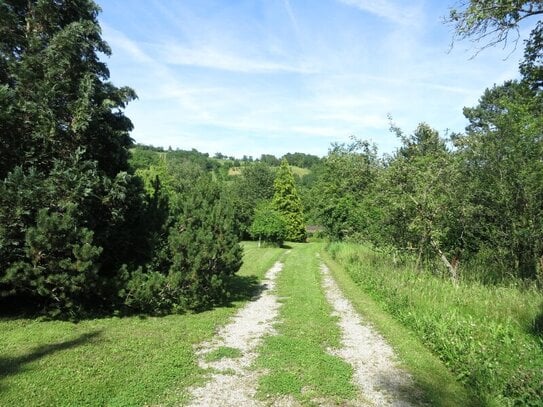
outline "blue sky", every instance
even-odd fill
[[[462,131],[466,124],[461,108],[474,105],[485,88],[516,77],[522,46],[515,51],[498,47],[486,50],[473,59],[474,47],[469,43],[457,43],[449,53],[452,30],[441,21],[454,1],[396,0],[130,0],[97,0],[103,10],[100,19],[104,38],[112,47],[113,55],[106,59],[114,84],[132,86],[140,97],[125,110],[135,126],[132,136],[137,142],[159,146],[198,150],[212,154],[218,152],[234,156],[270,154],[280,155],[297,151],[324,156],[331,143],[348,141],[351,135],[376,142],[380,152],[392,152],[399,144],[388,129],[387,113],[407,133],[423,120],[440,131]]]

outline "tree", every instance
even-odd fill
[[[278,166],[280,163],[279,159],[277,158],[273,155],[269,154],[262,154],[260,158],[260,162],[264,163],[270,166]]]
[[[259,246],[260,248],[262,240],[265,244],[280,247],[283,243],[287,233],[286,224],[282,216],[278,211],[274,209],[270,203],[264,202],[257,207],[253,222],[251,225],[250,230],[252,237],[259,240]]]
[[[493,263],[508,272],[515,271],[520,277],[535,278],[538,267],[543,266],[543,205],[543,165],[541,159],[543,155],[543,119],[541,96],[536,94],[525,82],[508,81],[502,85],[487,89],[476,107],[463,109],[469,121],[466,135],[458,137],[455,141],[461,155],[463,177],[471,179],[464,189],[464,194],[468,197],[472,211],[466,234],[470,238],[472,247],[477,251],[490,250]]]
[[[0,186],[0,204],[3,209],[0,213],[0,283],[4,285],[4,291],[32,296],[50,315],[74,316],[80,313],[98,288],[98,260],[103,249],[97,242],[91,229],[93,225],[88,222],[89,213],[98,202],[95,197],[100,191],[100,178],[96,176],[96,166],[75,155],[74,162],[67,164],[63,161],[57,161],[50,175],[46,178],[32,170],[26,173],[19,167],[7,177]]]
[[[507,44],[511,30],[515,32],[517,36],[514,40],[515,44],[519,39],[519,25],[523,20],[543,14],[543,3],[536,1],[484,0],[462,0],[458,6],[451,9],[446,21],[453,25],[456,37],[461,40],[470,39],[475,42],[485,42],[481,49],[501,43]],[[541,34],[542,27],[539,21],[536,27],[531,33],[530,38]]]
[[[298,153],[288,153],[283,156],[283,159],[286,159],[290,165],[297,166],[303,168],[311,168],[315,165],[320,163],[321,159],[317,156],[309,154],[297,152]]]
[[[108,82],[109,72],[105,64],[99,60],[99,52],[108,55],[112,52],[106,42],[102,40],[97,19],[99,8],[92,0],[55,1],[30,1],[24,2],[11,0],[2,2],[0,6],[0,39],[0,72],[0,80],[2,111],[10,110],[12,114],[5,137],[0,145],[0,156],[10,158],[2,161],[0,174],[2,178],[16,165],[32,165],[41,170],[48,171],[52,166],[53,160],[65,157],[78,148],[83,148],[86,159],[97,161],[99,169],[111,177],[127,168],[128,148],[132,142],[129,136],[132,124],[121,111],[136,96],[131,88],[117,88]]]
[[[275,176],[270,166],[264,163],[253,163],[242,167],[241,174],[234,179],[231,186],[233,198],[236,206],[236,216],[240,226],[240,231],[243,238],[249,238],[249,228],[253,222],[255,210],[259,204],[272,199],[274,192],[274,182]]]
[[[375,216],[372,193],[379,168],[375,147],[365,141],[354,139],[350,144],[334,144],[325,158],[322,170],[319,172],[319,176],[312,189],[311,198],[315,203],[317,215],[320,224],[325,227],[327,233],[330,238],[339,240],[348,238],[372,240],[374,234],[369,231],[370,225],[376,223],[372,220]]]
[[[456,282],[458,278],[457,269],[462,248],[458,222],[462,222],[461,202],[456,196],[457,191],[458,175],[453,157],[446,147],[445,141],[441,139],[438,132],[425,123],[421,123],[412,134],[407,136],[396,126],[392,125],[392,130],[402,140],[402,145],[388,162],[380,177],[375,200],[381,209],[383,240],[399,249],[416,249],[419,264],[439,257],[446,267],[452,280]]]
[[[97,18],[99,8],[92,0],[26,1],[7,0],[0,3],[0,174],[3,192],[0,201],[0,232],[1,252],[0,289],[6,293],[41,297],[47,307],[55,308],[64,314],[91,302],[87,295],[92,296],[98,306],[113,304],[121,265],[140,261],[139,253],[146,251],[145,230],[139,219],[144,209],[142,186],[138,179],[127,173],[132,124],[122,111],[127,103],[135,98],[135,92],[129,88],[118,88],[108,82],[109,72],[105,64],[100,61],[99,54],[110,55],[110,49],[102,38]],[[64,236],[66,247],[60,246]],[[60,290],[67,295],[58,296]]]
[[[168,238],[172,261],[169,271],[169,279],[176,281],[179,291],[176,303],[181,304],[188,308],[196,309],[209,306],[227,297],[227,285],[229,277],[239,270],[242,263],[242,252],[236,230],[233,204],[225,196],[220,187],[203,176],[192,189],[188,195],[182,197],[182,201],[177,203],[180,212],[172,227]]]
[[[293,174],[286,160],[283,160],[277,172],[274,183],[274,188],[273,205],[276,210],[281,213],[286,223],[286,240],[301,242],[306,240],[306,234],[303,211],[301,200],[296,188]]]
[[[482,0],[463,0],[458,7],[452,8],[446,21],[454,26],[455,37],[460,40],[469,39],[476,43],[480,44],[479,51],[498,44],[503,44],[504,48],[509,44],[511,31],[515,33],[513,40],[516,47],[520,37],[520,23],[537,18],[543,14],[543,3],[539,1]],[[539,18],[525,43],[524,58],[520,65],[520,70],[524,78],[534,89],[540,89],[543,85],[543,23]]]

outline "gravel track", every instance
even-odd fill
[[[209,371],[208,379],[204,385],[190,389],[191,399],[189,406],[210,407],[215,406],[228,407],[275,406],[287,407],[299,405],[291,396],[265,402],[255,399],[259,378],[262,373],[250,368],[257,356],[256,350],[266,335],[273,335],[275,331],[273,325],[277,322],[280,304],[274,292],[276,278],[283,268],[283,264],[278,262],[267,272],[262,284],[262,290],[256,298],[238,311],[229,324],[221,328],[213,340],[200,344],[197,351],[199,366]],[[363,405],[409,407],[413,405],[408,401],[408,397],[417,392],[411,377],[399,368],[393,351],[383,338],[368,324],[363,321],[350,302],[346,299],[331,275],[330,270],[322,263],[323,287],[326,297],[333,309],[333,314],[338,317],[338,324],[341,330],[341,347],[337,349],[328,349],[330,353],[343,359],[354,368],[353,381],[360,391],[360,399],[353,401],[347,401],[345,405]],[[233,358],[226,357],[212,361],[206,361],[206,356],[222,348],[233,348],[239,350],[242,356]],[[324,399],[322,405],[328,405]]]
[[[326,265],[322,264],[321,269],[323,276],[323,287],[327,299],[334,309],[334,315],[339,318],[338,323],[342,332],[341,349],[330,349],[330,353],[340,357],[353,366],[354,371],[353,380],[355,384],[360,390],[365,404],[380,406],[390,406],[407,407],[412,405],[407,399],[406,395],[413,392],[415,388],[411,377],[406,373],[398,368],[395,355],[392,349],[383,338],[367,323],[363,321],[352,305],[344,296],[337,284],[332,277],[330,271]]]

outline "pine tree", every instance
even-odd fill
[[[51,170],[54,160],[63,158],[80,148],[85,150],[85,159],[96,160],[100,170],[113,178],[119,171],[127,170],[128,148],[132,142],[129,135],[132,125],[121,111],[129,101],[135,98],[135,92],[129,88],[117,88],[108,82],[109,72],[106,66],[99,58],[98,53],[109,55],[112,51],[101,37],[101,31],[97,18],[100,9],[92,0],[26,1],[7,0],[0,3],[0,98],[1,118],[8,111],[10,119],[0,125],[4,135],[0,144],[0,177],[4,178],[7,173],[17,165],[33,166],[43,171]]]
[[[109,45],[102,39],[97,17],[100,9],[92,0],[6,0],[0,2],[0,288],[0,294],[14,294],[38,297],[52,313],[74,314],[91,300],[84,296],[92,294],[98,303],[109,304],[114,297],[120,266],[145,250],[144,227],[140,221],[143,208],[142,183],[127,173],[132,124],[122,110],[136,95],[130,88],[117,88],[109,82],[109,71],[98,55],[110,55]],[[65,239],[66,247],[59,245]]]
[[[169,240],[172,262],[168,277],[170,286],[178,287],[174,303],[186,308],[199,309],[210,306],[219,301],[223,300],[228,296],[227,285],[229,277],[239,270],[242,263],[242,251],[236,231],[233,205],[225,198],[224,193],[220,187],[206,177],[202,177],[193,187],[187,196],[178,198],[183,199],[177,219],[170,231]]]
[[[306,241],[306,234],[303,211],[301,199],[296,188],[293,174],[285,158],[278,169],[274,183],[274,190],[273,205],[276,210],[282,214],[286,224],[286,240],[298,242]]]

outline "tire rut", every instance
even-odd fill
[[[201,387],[189,389],[192,399],[188,406],[200,407],[219,406],[229,407],[264,406],[265,404],[255,399],[258,383],[259,373],[250,368],[257,356],[256,349],[264,337],[275,333],[273,326],[278,317],[280,305],[277,296],[273,293],[275,286],[275,281],[283,266],[282,262],[277,262],[266,274],[262,284],[262,289],[258,297],[239,310],[230,323],[220,329],[217,335],[213,340],[200,344],[197,354],[199,366],[210,371],[209,380]],[[206,360],[207,356],[223,348],[231,348],[240,352],[241,356],[233,358],[224,358],[213,361]]]
[[[373,329],[368,323],[364,322],[351,303],[344,295],[333,278],[327,266],[322,263],[321,270],[323,277],[323,285],[326,298],[333,308],[333,314],[339,318],[338,323],[342,333],[341,342],[342,346],[338,349],[329,349],[330,353],[341,358],[354,368],[353,381],[360,390],[365,404],[380,406],[390,406],[407,407],[415,405],[409,401],[417,392],[412,377],[398,367],[395,354],[384,338]]]

